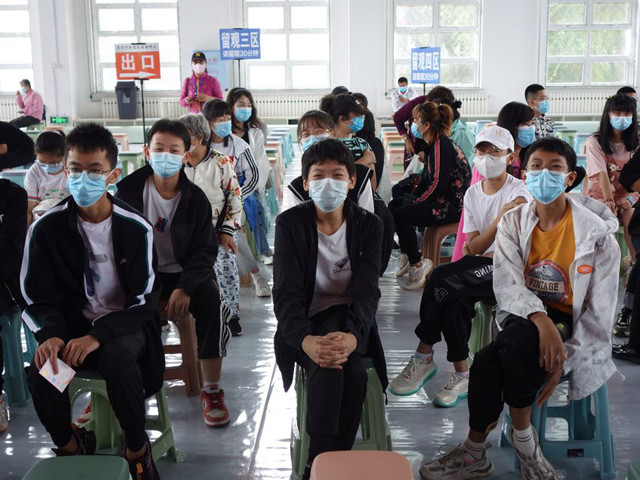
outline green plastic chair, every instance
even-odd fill
[[[640,460],[638,460],[630,465],[626,478],[626,480],[640,480]]]
[[[96,371],[79,371],[68,386],[72,406],[80,395],[89,392],[91,399],[91,419],[83,427],[96,433],[97,448],[100,452],[106,450],[110,453],[122,453],[122,430],[110,404],[104,379]],[[170,420],[165,390],[164,386],[155,396],[157,403],[158,417],[147,417],[145,426],[146,430],[160,432],[159,436],[151,442],[153,459],[157,461],[166,453],[174,462],[178,462],[182,459],[176,448]]]
[[[123,458],[115,456],[107,456],[94,455],[90,456],[79,456],[57,457],[49,458],[41,460],[34,464],[23,478],[23,480],[127,480],[131,479],[127,462]]]
[[[469,355],[470,363],[472,362],[475,355],[492,341],[492,326],[494,309],[494,305],[487,305],[482,302],[478,302],[475,304],[476,314],[472,322],[472,329],[469,344]]]
[[[9,405],[25,402],[30,398],[24,366],[24,356],[22,348],[21,339],[22,321],[19,309],[16,307],[12,307],[0,316],[1,335],[4,349],[3,350],[4,366],[5,370],[4,377],[4,391],[6,392]]]
[[[385,399],[380,381],[371,359],[365,357],[364,361],[367,372],[367,390],[360,423],[362,437],[356,439],[352,450],[367,450],[392,451],[392,446],[389,426],[385,414]],[[291,442],[290,446],[292,465],[292,476],[294,480],[302,479],[308,458],[309,444],[310,440],[306,430],[307,402],[306,376],[303,369],[297,366],[295,377],[295,388],[297,395],[297,413],[292,425]]]

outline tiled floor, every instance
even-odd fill
[[[197,397],[186,397],[182,386],[173,382],[167,387],[172,422],[178,448],[183,456],[183,461],[177,465],[163,458],[159,463],[163,479],[288,479],[290,474],[289,445],[291,422],[295,412],[295,393],[283,391],[280,375],[275,366],[272,344],[275,322],[271,300],[255,298],[252,289],[241,289],[241,312],[245,334],[230,341],[228,354],[223,370],[225,391],[232,418],[231,426],[222,430],[206,429],[201,420],[201,409]],[[440,372],[418,395],[401,399],[390,396],[387,409],[394,449],[407,457],[416,473],[423,461],[434,457],[442,445],[455,445],[465,438],[467,430],[467,406],[465,400],[453,409],[435,409],[429,398],[446,382],[447,372],[452,367],[445,361],[445,347],[437,346],[435,357],[440,366]],[[381,279],[382,296],[377,317],[387,356],[390,378],[396,375],[416,345],[413,330],[416,324],[420,293],[401,291],[392,275]],[[623,478],[631,460],[640,458],[640,435],[636,422],[640,422],[640,367],[628,364],[617,364],[626,381],[616,376],[608,383],[611,406],[611,419],[619,478]],[[11,408],[12,419],[9,431],[0,437],[0,479],[20,479],[36,459],[51,456],[49,436],[39,424],[31,403]],[[489,437],[494,446],[488,453],[496,468],[493,478],[507,479],[518,478],[512,471],[513,454],[511,449],[497,447],[498,435],[496,431]],[[600,474],[593,460],[576,459],[555,464],[565,479],[598,479]],[[79,404],[76,409],[80,410],[85,406]],[[392,262],[389,272],[396,266]]]

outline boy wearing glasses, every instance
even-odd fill
[[[421,467],[421,477],[428,480],[454,478],[462,480],[489,476],[494,469],[486,454],[485,441],[490,431],[496,426],[504,405],[508,403],[512,422],[509,438],[519,458],[523,480],[558,480],[558,474],[542,454],[537,435],[530,424],[531,410],[534,401],[541,405],[550,397],[562,376],[571,373],[569,384],[569,400],[577,400],[590,396],[617,371],[612,361],[610,332],[617,300],[620,251],[613,235],[618,229],[617,219],[604,204],[582,196],[571,198],[564,193],[575,184],[578,176],[575,153],[564,141],[554,138],[542,138],[530,146],[525,158],[525,185],[535,200],[506,213],[498,226],[495,243],[493,287],[500,309],[508,314],[502,323],[502,329],[491,343],[475,356],[469,386],[470,431],[466,440],[452,451]]]
[[[478,134],[474,148],[476,168],[485,178],[468,189],[464,198],[464,232],[468,234],[467,255],[455,263],[444,264],[436,268],[431,275],[423,292],[420,310],[420,322],[415,331],[420,341],[417,349],[403,370],[390,384],[389,392],[395,395],[406,396],[415,394],[438,372],[433,356],[434,345],[444,336],[448,348],[447,360],[454,363],[455,372],[450,374],[449,382],[433,397],[434,404],[443,407],[452,407],[468,395],[469,369],[467,362],[471,322],[475,314],[474,304],[480,300],[492,305],[496,302],[493,291],[493,268],[492,259],[498,222],[506,212],[532,199],[523,182],[507,173],[507,167],[514,158],[514,140],[508,130],[498,126],[492,126],[484,129]]]
[[[87,124],[75,128],[67,138],[68,154],[66,166],[67,186],[71,196],[47,212],[28,232],[21,273],[21,289],[27,305],[22,318],[34,333],[39,345],[28,373],[30,390],[38,417],[52,437],[57,456],[94,454],[96,446],[95,434],[72,424],[68,392],[61,393],[38,372],[49,361],[54,373],[59,372],[58,358],[74,369],[95,368],[105,380],[110,402],[125,434],[126,446],[124,451],[133,479],[159,479],[152,457],[149,440],[145,432],[145,399],[159,390],[163,383],[164,358],[157,307],[159,289],[156,279],[152,227],[142,215],[107,193],[107,186],[116,182],[121,172],[116,167],[118,149],[111,132],[96,124]]]

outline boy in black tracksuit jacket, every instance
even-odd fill
[[[26,219],[27,199],[26,190],[6,179],[0,179],[0,315],[16,304],[15,298],[18,290],[18,284],[20,265],[26,232]],[[6,430],[7,424],[6,407],[0,397],[0,432]],[[3,379],[1,375],[3,368],[3,351],[2,340],[0,336],[0,394],[3,387]]]
[[[630,272],[624,298],[623,305],[613,330],[615,335],[621,337],[629,337],[628,343],[613,345],[612,353],[614,358],[627,360],[640,365],[640,262],[636,262]],[[619,179],[620,183],[630,192],[640,192],[640,151],[636,151],[629,162],[623,167]],[[628,228],[635,250],[640,252],[640,202],[635,204],[633,215]]]
[[[192,313],[195,319],[198,344],[198,356],[202,363],[204,386],[200,394],[204,412],[204,423],[210,427],[223,427],[229,424],[230,418],[224,399],[224,392],[220,387],[220,375],[222,363],[230,333],[229,329],[221,314],[220,296],[213,267],[217,254],[217,241],[212,221],[212,212],[209,200],[200,188],[188,180],[181,168],[183,159],[187,157],[190,144],[190,133],[182,122],[163,119],[154,124],[148,134],[149,147],[145,151],[151,165],[143,167],[119,182],[117,196],[144,214],[154,226],[154,239],[158,253],[158,272],[162,286],[161,300],[167,300],[166,310],[169,318]]]
[[[352,157],[346,147],[339,140],[327,139],[312,145],[303,156],[303,177],[312,199],[281,213],[276,220],[273,301],[278,325],[274,340],[276,358],[287,391],[292,382],[295,362],[303,368],[307,376],[307,428],[310,438],[307,467],[304,478],[309,478],[311,464],[317,455],[326,451],[351,449],[359,426],[366,389],[367,378],[362,356],[371,356],[384,390],[387,384],[385,359],[375,319],[380,293],[378,285],[383,226],[379,218],[363,209],[347,198],[347,190],[355,185],[355,170]],[[324,201],[328,199],[315,187],[329,185],[332,180],[343,191],[340,205],[331,204],[335,192],[331,192],[328,207]]]
[[[20,278],[23,295],[27,305],[21,317],[34,333],[39,344],[28,372],[29,386],[37,414],[58,448],[53,450],[58,456],[92,454],[96,446],[94,433],[72,426],[68,391],[61,393],[38,372],[50,360],[55,374],[58,368],[58,357],[73,368],[96,368],[105,381],[110,402],[125,434],[126,447],[124,451],[133,479],[159,479],[151,454],[151,447],[145,431],[145,399],[161,390],[165,364],[157,306],[159,289],[155,268],[152,227],[143,216],[128,205],[106,194],[107,185],[117,182],[119,171],[116,167],[117,146],[109,131],[96,124],[85,124],[74,129],[67,137],[69,150],[66,169],[71,196],[53,208],[28,230]]]

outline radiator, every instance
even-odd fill
[[[483,92],[459,92],[457,91],[454,93],[456,100],[462,101],[461,114],[465,116],[482,115],[486,115],[488,111],[488,95]]]
[[[0,97],[0,120],[5,121],[9,121],[17,117],[19,108],[17,104],[14,96],[6,96]]]
[[[551,110],[550,115],[586,115],[601,116],[606,102],[608,98],[616,93],[617,89],[605,90],[582,90],[577,89],[565,91],[556,91],[548,90],[551,104]]]
[[[149,118],[158,118],[162,117],[163,104],[164,98],[148,96],[145,99],[145,115]],[[110,96],[101,98],[102,112],[102,118],[109,119],[117,119],[118,115],[117,100],[115,96]],[[138,95],[138,117],[141,117],[141,100]]]

